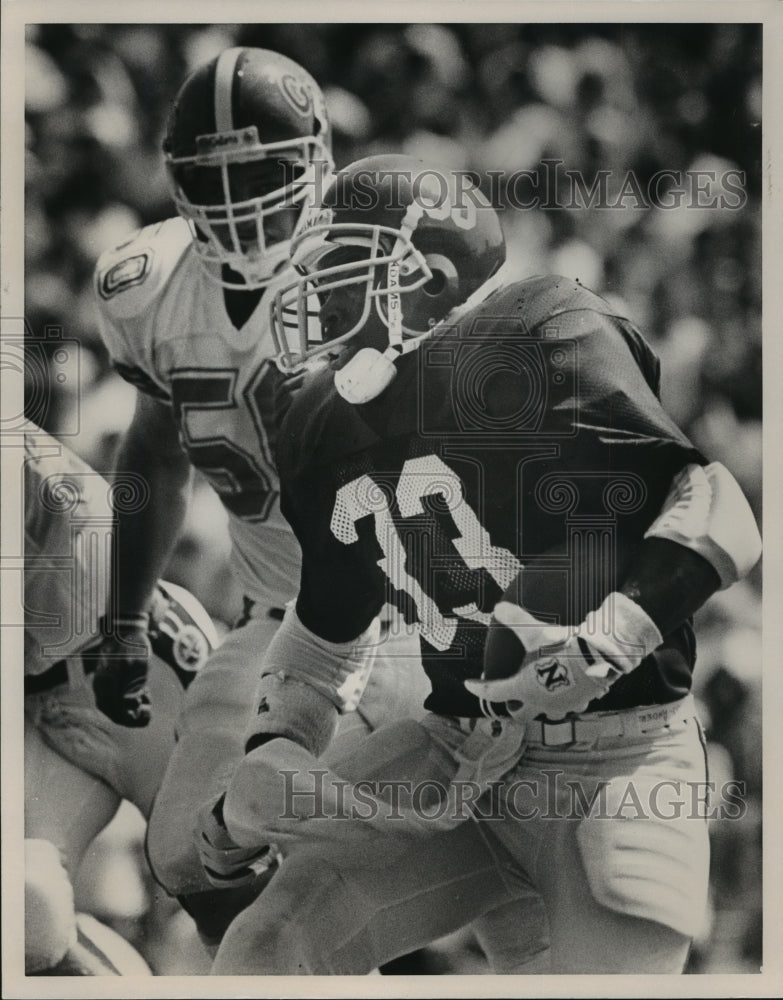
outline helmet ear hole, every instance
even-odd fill
[[[424,294],[432,298],[440,298],[446,296],[451,299],[457,294],[459,286],[459,277],[455,265],[445,256],[438,254],[425,254],[425,260],[432,273],[430,280],[421,287]]]
[[[433,271],[433,277],[424,285],[422,289],[425,295],[432,297],[440,296],[443,292],[447,284],[447,277],[440,271]]]

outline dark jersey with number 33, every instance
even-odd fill
[[[548,276],[520,281],[496,292],[397,363],[397,377],[381,396],[364,405],[351,405],[338,395],[329,369],[313,377],[295,398],[277,441],[283,510],[302,545],[303,565],[298,611],[305,625],[326,640],[347,641],[360,633],[387,600],[420,630],[423,664],[434,687],[425,707],[445,715],[480,715],[478,701],[464,689],[463,680],[481,675],[483,648],[492,608],[523,566],[547,583],[525,601],[530,611],[549,621],[579,621],[621,582],[647,527],[658,513],[674,475],[686,464],[706,462],[662,410],[658,397],[659,362],[636,329],[601,298],[569,279]],[[672,701],[689,691],[695,653],[693,632],[687,623],[665,638],[665,643],[591,708],[603,710]]]

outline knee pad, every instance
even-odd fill
[[[56,847],[50,841],[38,839],[26,839],[25,844],[25,968],[27,974],[38,972],[56,965],[76,942],[77,934],[73,889]]]

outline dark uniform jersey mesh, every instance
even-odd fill
[[[660,407],[658,359],[629,321],[614,315],[605,301],[566,278],[539,278],[517,283],[494,294],[452,328],[446,328],[398,363],[396,380],[377,400],[355,407],[338,397],[329,371],[314,377],[295,400],[281,430],[279,455],[283,508],[303,546],[303,576],[298,608],[304,623],[322,637],[342,642],[358,634],[388,599],[408,620],[422,623],[422,660],[434,688],[426,706],[444,714],[477,715],[478,703],[463,687],[464,678],[480,676],[488,615],[520,566],[541,567],[570,599],[555,614],[578,621],[621,582],[647,527],[658,513],[673,476],[687,463],[704,461]],[[592,709],[670,702],[688,691],[695,654],[693,634],[687,622]],[[553,614],[543,595],[533,613]]]

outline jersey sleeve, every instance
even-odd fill
[[[119,246],[102,254],[95,268],[94,289],[100,332],[114,368],[122,377],[142,391],[158,399],[169,400],[169,394],[166,382],[155,366],[155,320],[158,300],[166,279],[166,264],[169,256],[168,233],[160,234],[164,224],[158,227],[146,227]]]
[[[536,350],[528,368],[539,372],[532,385],[541,413],[539,420],[531,407],[537,440],[558,443],[566,467],[583,472],[601,472],[608,476],[632,473],[664,495],[673,476],[689,463],[703,464],[707,462],[665,411],[660,401],[660,364],[658,358],[630,320],[618,314],[607,301],[570,279],[549,277],[511,288],[498,313],[511,317],[507,334],[521,347]],[[520,407],[518,398],[509,401],[509,408]]]
[[[706,460],[664,410],[659,398],[660,368],[658,360],[634,326],[626,319],[591,308],[561,315],[559,321],[563,334],[572,337],[575,345],[575,387],[572,414],[584,460],[618,473],[635,472],[646,482],[667,490],[672,478],[688,463],[706,464]]]
[[[563,551],[590,544],[587,525],[611,527],[614,567],[610,576],[614,586],[623,578],[646,531],[659,514],[674,478],[687,464],[707,465],[707,460],[665,412],[658,396],[660,370],[657,358],[630,321],[615,314],[604,300],[580,288],[564,308],[547,321],[548,338],[536,342],[559,345],[569,362],[559,367],[563,377],[559,384],[550,381],[545,431],[538,439],[542,443],[550,440],[558,455],[549,469],[543,461],[535,480],[528,479],[522,509],[523,535],[528,539],[540,539],[545,552],[544,540]]]

